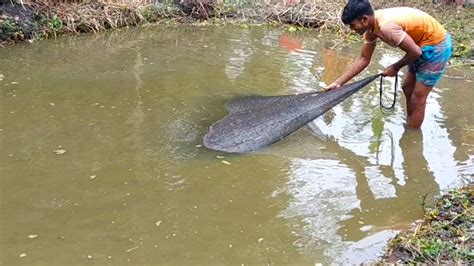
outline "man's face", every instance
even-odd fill
[[[361,35],[363,35],[368,29],[367,17],[365,16],[364,15],[361,19],[357,19],[351,22],[349,25],[352,30]]]

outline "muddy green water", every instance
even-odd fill
[[[451,67],[428,99],[426,119],[421,131],[405,130],[405,96],[399,95],[395,111],[384,116],[379,109],[377,83],[372,84],[306,127],[271,147],[251,154],[230,155],[208,150],[199,145],[209,125],[226,114],[223,104],[232,97],[252,94],[275,95],[319,90],[322,82],[331,82],[358,55],[360,45],[334,45],[331,36],[322,36],[310,31],[292,34],[273,28],[205,27],[148,27],[98,35],[64,38],[0,49],[0,190],[0,264],[73,265],[138,265],[149,264],[172,265],[252,265],[273,264],[277,265],[351,263],[377,259],[389,238],[423,216],[419,196],[459,185],[463,176],[474,175],[474,130],[472,69]],[[377,73],[403,54],[380,46],[366,75]],[[393,80],[387,80],[386,89],[393,85]]]

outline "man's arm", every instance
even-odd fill
[[[400,48],[406,52],[405,56],[397,62],[386,68],[383,73],[387,76],[395,76],[401,68],[411,63],[421,56],[422,52],[421,49],[413,40],[409,35],[406,35],[403,39],[399,46]]]
[[[372,55],[376,45],[375,41],[370,43],[364,43],[361,50],[361,54],[359,58],[352,64],[350,68],[332,83],[325,88],[327,90],[338,88],[343,85],[348,81],[358,74],[368,66],[371,60]]]

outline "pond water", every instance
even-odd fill
[[[276,28],[204,27],[160,27],[131,28],[92,36],[68,37],[0,49],[0,147],[1,264],[13,265],[25,262],[44,265],[115,264],[153,264],[174,265],[197,264],[276,264],[355,263],[377,259],[389,238],[422,217],[421,197],[428,193],[428,198],[442,190],[461,185],[463,177],[474,175],[474,156],[473,73],[469,68],[451,67],[428,98],[426,118],[421,130],[405,130],[405,98],[401,92],[394,112],[383,114],[379,108],[378,83],[374,82],[307,126],[272,146],[250,154],[232,155],[208,150],[200,145],[209,125],[226,115],[224,103],[233,97],[253,94],[280,95],[320,90],[323,82],[330,83],[358,56],[360,44],[334,43],[332,36],[322,36],[313,30],[289,34]],[[398,51],[379,46],[369,69],[359,77],[375,74],[402,56]],[[393,79],[386,79],[387,100]]]

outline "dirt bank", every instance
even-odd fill
[[[350,35],[348,28],[343,25],[338,17],[343,5],[340,1],[329,1],[322,5],[308,3],[286,4],[281,3],[271,4],[258,3],[236,4],[223,3],[217,4],[204,4],[200,1],[178,1],[174,4],[163,4],[159,3],[152,5],[123,4],[94,1],[82,3],[54,3],[47,4],[48,1],[38,1],[27,4],[13,4],[9,1],[0,0],[0,43],[4,44],[25,41],[30,41],[66,34],[77,34],[83,32],[93,32],[148,23],[158,23],[165,20],[169,23],[191,23],[204,20],[213,23],[245,23],[250,25],[254,23],[267,23],[273,25],[290,25],[313,28],[323,31],[330,31],[345,37]],[[415,4],[409,4],[430,13],[443,23],[453,36],[454,42],[454,57],[468,58],[473,56],[472,28],[474,28],[474,9],[470,8],[459,10],[453,5],[427,4],[419,6]],[[399,3],[384,3],[387,1],[374,1],[374,9],[399,5]],[[381,2],[386,4],[377,4]]]
[[[474,183],[471,183],[462,189],[457,190],[453,190],[439,198],[434,207],[426,210],[423,222],[419,224],[411,230],[400,233],[395,238],[390,241],[387,252],[383,258],[382,263],[395,263],[412,264],[425,263],[429,264],[470,265],[474,262],[474,211],[473,207],[474,201]]]

